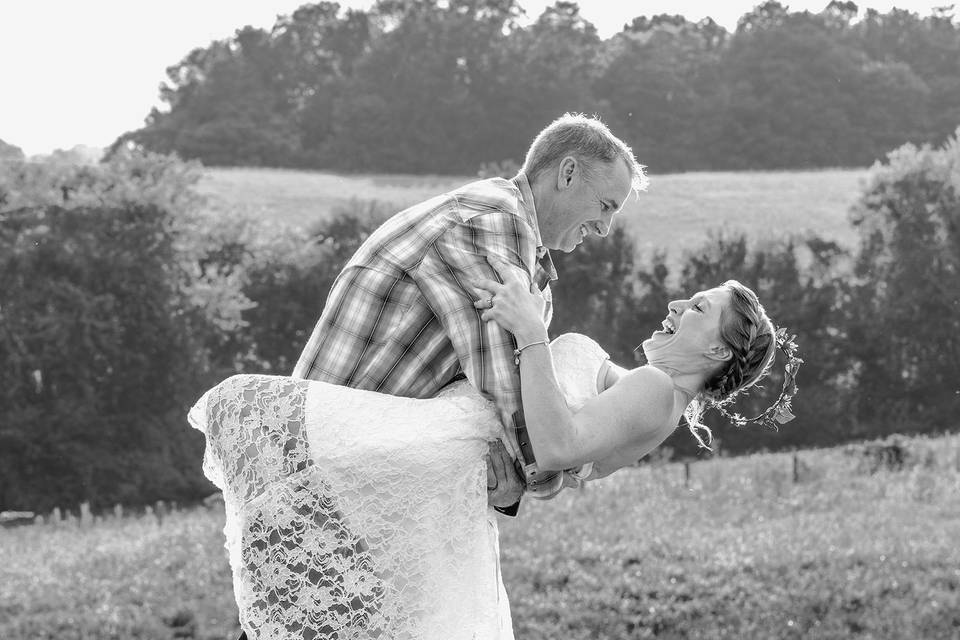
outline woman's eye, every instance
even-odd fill
[[[693,307],[697,312],[702,313],[704,312],[699,304],[694,304]]]

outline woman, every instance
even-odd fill
[[[433,399],[403,398],[286,377],[243,375],[232,377],[206,393],[190,412],[191,423],[206,434],[205,474],[224,492],[227,514],[225,530],[242,626],[250,639],[313,638],[512,638],[508,604],[500,578],[496,522],[486,504],[486,443],[502,435],[495,407],[466,383],[453,384]],[[642,344],[650,364],[629,371],[611,364],[598,344],[583,335],[567,334],[548,344],[539,294],[528,292],[520,281],[477,283],[494,302],[482,315],[515,334],[527,425],[536,458],[542,469],[578,469],[577,480],[600,478],[645,456],[671,433],[684,413],[695,432],[704,404],[721,401],[754,384],[768,369],[777,343],[773,327],[752,291],[734,281],[670,304],[663,327]],[[510,272],[494,263],[503,278]]]

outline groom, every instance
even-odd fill
[[[318,322],[294,370],[293,376],[408,397],[429,398],[461,374],[496,403],[521,474],[514,468],[512,457],[499,442],[491,446],[488,474],[488,502],[507,515],[515,515],[524,487],[536,497],[551,497],[561,489],[562,475],[538,471],[526,432],[521,404],[519,372],[514,360],[515,343],[511,335],[494,323],[481,322],[471,281],[498,278],[486,259],[495,255],[511,265],[529,283],[537,284],[547,301],[545,322],[551,314],[549,281],[557,277],[548,249],[572,252],[588,235],[607,236],[614,216],[633,192],[644,188],[645,177],[630,148],[597,119],[568,113],[547,126],[532,142],[520,173],[510,180],[495,178],[471,183],[400,212],[379,227],[356,252],[335,281]]]

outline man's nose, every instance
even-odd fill
[[[601,237],[605,237],[609,234],[612,227],[612,219],[598,221],[595,225],[597,235]]]

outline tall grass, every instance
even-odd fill
[[[800,452],[799,483],[794,483],[791,453],[767,454],[695,462],[687,483],[682,464],[672,463],[631,468],[548,502],[525,500],[519,518],[501,520],[503,574],[511,601],[517,637],[526,640],[565,638],[960,638],[960,436],[906,439],[911,456],[907,469],[866,474],[844,448]],[[35,526],[0,532],[3,571],[0,586],[0,638],[7,640],[50,638],[233,638],[237,634],[236,611],[222,538],[223,512],[197,510],[171,514],[160,526],[154,518],[111,519],[93,526]]]

